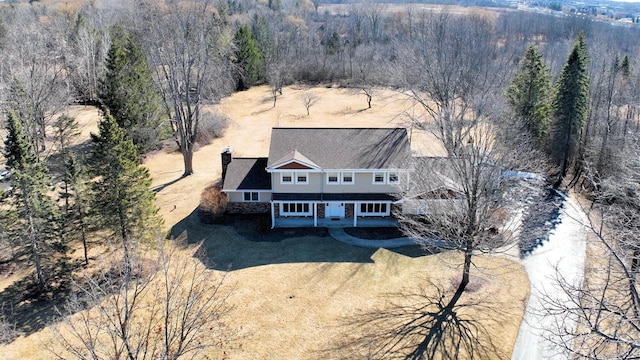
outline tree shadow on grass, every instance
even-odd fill
[[[181,176],[177,178],[168,182],[156,186],[151,189],[153,193],[157,194],[166,188],[178,182],[183,179],[184,179],[184,176]]]
[[[38,291],[37,285],[32,275],[28,275],[7,287],[0,292],[0,310],[2,314],[10,323],[15,324],[15,330],[21,335],[27,336],[41,330],[51,324],[59,315],[57,308],[60,308],[65,302],[71,290],[71,280],[69,276],[61,275],[55,275],[54,278],[48,280],[48,286],[46,291],[42,292]],[[81,266],[80,261],[73,266]]]
[[[506,357],[494,344],[487,324],[498,324],[500,320],[499,312],[489,299],[471,299],[467,297],[458,298],[453,291],[438,284],[429,283],[418,291],[406,291],[389,295],[385,305],[381,308],[358,313],[351,317],[346,318],[343,325],[347,332],[341,336],[327,349],[318,352],[318,359],[323,358],[329,354],[353,358],[358,357],[369,359],[432,359],[436,358],[452,360],[462,358],[500,359]]]
[[[229,270],[237,270],[251,267],[274,264],[332,262],[373,263],[372,255],[379,250],[375,248],[364,248],[348,245],[338,241],[329,236],[327,230],[323,228],[288,228],[262,229],[259,223],[260,216],[228,216],[222,224],[204,224],[200,220],[196,209],[191,214],[172,227],[169,237],[176,239],[180,239],[192,244],[201,243],[198,253],[206,255],[205,263],[211,268],[224,271]],[[414,251],[412,257],[418,256]]]

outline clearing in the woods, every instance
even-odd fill
[[[158,204],[167,232],[186,237],[190,243],[201,243],[211,262],[206,269],[213,277],[222,272],[228,272],[225,282],[232,290],[228,301],[233,307],[224,320],[237,331],[236,339],[222,345],[229,359],[279,359],[344,358],[345,354],[334,351],[345,340],[359,335],[346,325],[365,312],[383,309],[389,304],[389,293],[431,291],[427,280],[453,288],[460,272],[461,257],[452,252],[425,256],[415,249],[386,250],[357,248],[337,242],[321,230],[313,230],[308,235],[296,230],[280,230],[281,241],[259,242],[233,224],[209,225],[200,223],[195,213],[201,191],[220,177],[220,153],[227,145],[232,147],[234,156],[267,156],[271,127],[393,127],[406,125],[410,116],[421,114],[407,96],[390,90],[375,91],[371,109],[367,109],[366,97],[356,90],[340,88],[292,86],[285,88],[274,108],[270,88],[263,86],[234,94],[206,110],[220,112],[231,120],[223,136],[199,148],[194,156],[195,175],[180,179],[183,169],[182,156],[171,146],[146,156],[145,164],[151,171]],[[477,255],[472,290],[466,296],[481,301],[485,306],[477,315],[487,325],[495,344],[505,358],[510,355],[521,320],[529,285],[523,266],[504,258]],[[28,336],[22,337],[1,348],[4,359],[49,359],[53,355],[45,349],[56,345],[51,332],[45,328]],[[80,121],[84,139],[94,130],[99,114],[95,108],[73,106],[68,111]],[[436,156],[441,150],[426,132],[410,130],[413,152]],[[299,95],[307,90],[320,98],[307,115]],[[500,323],[486,322],[489,308],[501,314]],[[3,278],[0,284],[6,286],[12,282]],[[352,352],[354,358],[363,358]]]

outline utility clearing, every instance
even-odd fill
[[[201,191],[220,177],[220,152],[231,145],[234,156],[267,156],[271,127],[405,127],[410,117],[421,116],[421,110],[403,93],[381,89],[374,92],[372,108],[368,109],[365,95],[356,89],[321,87],[310,88],[299,85],[284,88],[275,105],[269,87],[263,86],[235,94],[204,110],[222,113],[231,120],[223,136],[199,148],[194,155],[194,175],[182,179],[183,166],[181,154],[170,146],[147,155],[143,163],[151,172],[157,200],[167,233],[185,238],[193,245],[183,251],[205,250],[210,261],[203,270],[216,277],[226,272],[225,282],[230,293],[227,303],[233,307],[224,319],[235,335],[211,356],[229,359],[316,359],[345,358],[345,353],[335,352],[346,340],[363,336],[347,325],[365,314],[388,309],[393,293],[435,292],[430,282],[455,290],[461,271],[462,257],[454,251],[428,255],[415,251],[358,248],[338,242],[321,230],[302,236],[299,231],[283,232],[282,241],[257,242],[228,225],[208,225],[200,222],[196,213]],[[500,356],[506,358],[510,356],[523,315],[529,284],[523,265],[505,258],[479,255],[475,259],[471,289],[463,296],[484,305],[481,309],[466,309],[486,326]],[[47,327],[26,337],[21,337],[1,348],[3,359],[51,359],[53,354],[46,350],[58,345]],[[443,152],[435,139],[425,131],[409,130],[414,153],[425,155],[438,155]],[[86,140],[100,117],[95,107],[69,107],[69,114],[78,118]],[[311,107],[309,116],[299,97],[308,91],[320,99]],[[349,354],[354,358],[364,358],[368,349],[355,349]],[[9,282],[2,279],[1,284],[6,287]],[[500,315],[497,322],[492,313]]]

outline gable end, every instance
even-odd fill
[[[310,170],[315,168],[313,168],[308,166],[297,162],[292,162],[287,164],[280,166],[275,169],[280,170]]]

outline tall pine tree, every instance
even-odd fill
[[[234,40],[237,48],[236,53],[236,62],[240,68],[240,72],[237,87],[238,90],[246,90],[260,80],[263,76],[263,60],[261,52],[252,32],[247,25],[242,26],[236,31]]]
[[[550,155],[559,168],[559,174],[554,186],[559,187],[567,173],[567,169],[576,161],[582,128],[589,109],[589,76],[587,67],[588,61],[586,45],[584,34],[580,33],[576,42],[561,73],[556,85],[556,93],[553,103],[553,122],[550,146]]]
[[[92,209],[97,221],[110,231],[121,244],[126,265],[130,270],[132,251],[136,244],[157,234],[160,223],[160,219],[157,213],[158,209],[154,204],[155,194],[150,190],[151,178],[148,170],[141,166],[137,151],[131,140],[125,138],[124,132],[118,125],[112,116],[106,114],[99,124],[99,135],[92,134],[92,139],[95,145],[91,155],[90,164],[91,175],[98,179],[92,184],[95,195],[92,202]]]
[[[136,146],[139,152],[146,152],[152,149],[157,145],[160,134],[162,108],[160,92],[156,87],[152,75],[152,71],[149,67],[142,46],[132,33],[120,27],[114,27],[111,34],[112,41],[106,63],[106,74],[101,84],[99,96],[104,105],[108,108],[120,127],[124,129]]]
[[[552,91],[551,74],[543,59],[542,55],[532,43],[527,49],[524,57],[521,63],[519,73],[514,76],[509,87],[506,92],[507,101],[511,107],[515,115],[523,120],[527,129],[540,145],[547,134],[551,109]]]
[[[13,112],[9,112],[7,128],[8,134],[5,141],[5,157],[7,161],[6,165],[13,172],[12,181],[12,199],[10,203],[15,207],[18,218],[18,223],[15,228],[17,236],[21,237],[29,248],[30,259],[34,265],[38,286],[38,290],[43,291],[46,287],[48,265],[55,258],[53,254],[54,250],[64,251],[65,246],[60,243],[58,231],[58,221],[56,204],[48,194],[50,183],[45,165],[39,160],[25,134],[22,126]]]

